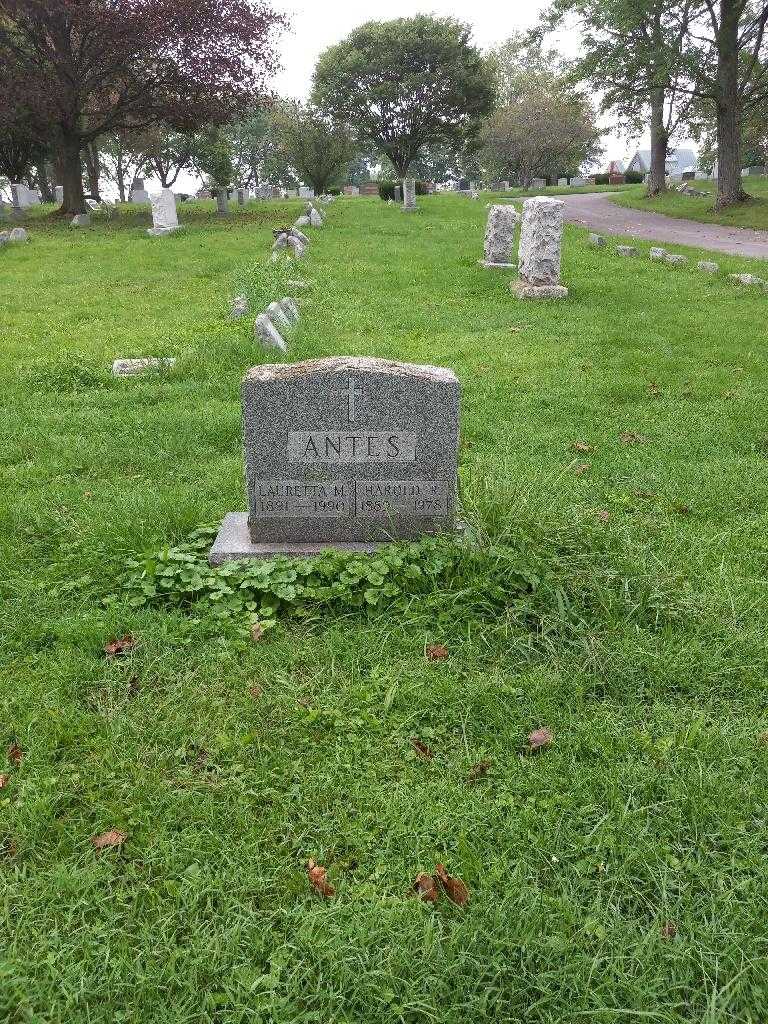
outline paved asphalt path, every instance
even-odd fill
[[[671,218],[658,213],[620,207],[611,202],[609,193],[583,193],[557,196],[565,202],[565,219],[569,222],[583,225],[599,233],[629,236],[636,238],[689,246],[747,257],[768,258],[768,231],[701,223],[684,219]]]

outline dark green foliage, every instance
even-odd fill
[[[595,184],[602,185],[607,185],[609,182],[609,175],[606,173],[598,173],[593,176]]]
[[[423,147],[438,143],[463,143],[477,133],[481,119],[490,111],[493,98],[493,80],[486,62],[471,41],[470,26],[453,19],[419,14],[409,18],[368,22],[355,29],[346,39],[322,52],[315,69],[313,100],[348,126],[362,144],[374,145],[388,157],[401,178]]]
[[[644,180],[644,175],[642,172],[634,171],[628,171],[624,173],[625,184],[642,184]]]
[[[379,182],[379,195],[382,200],[394,200],[396,184],[395,182]]]

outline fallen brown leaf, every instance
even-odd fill
[[[531,752],[535,752],[547,747],[553,742],[553,734],[548,728],[542,727],[529,733],[527,739],[528,743],[528,747]]]
[[[430,661],[441,661],[448,658],[448,649],[446,645],[441,643],[427,645],[425,649],[426,658]]]
[[[0,789],[5,787],[8,783],[10,779],[10,775],[4,773],[0,775]]]
[[[422,741],[416,737],[411,737],[410,743],[418,754],[426,759],[432,759],[434,755],[430,748]]]
[[[578,440],[578,441],[573,442],[572,447],[574,451],[585,453],[591,452],[593,450],[593,446],[586,442]]]
[[[611,513],[607,510],[600,510],[596,514],[597,516],[602,522],[606,523],[611,520]]]
[[[126,840],[126,834],[119,830],[115,829],[111,829],[105,833],[92,837],[91,842],[96,849],[101,849],[113,847],[120,847]]]
[[[420,900],[431,902],[436,902],[439,896],[439,892],[436,886],[434,877],[426,873],[420,873],[416,878],[413,884],[413,889]]]
[[[18,744],[14,741],[8,749],[7,753],[8,759],[14,766],[18,767],[21,763],[24,755],[23,751]]]
[[[258,684],[254,684],[250,689],[250,693],[253,699],[259,699],[263,693],[263,688]]]
[[[764,745],[768,745],[768,732],[761,732],[757,737],[758,742]]]
[[[632,431],[625,431],[620,434],[621,441],[626,444],[639,444],[645,442],[646,438],[639,434]]]
[[[440,882],[446,894],[450,900],[459,906],[465,906],[469,899],[469,892],[465,884],[458,878],[450,875],[442,864],[437,864],[435,868],[435,876]]]
[[[130,633],[121,638],[112,640],[104,645],[104,652],[107,657],[116,657],[130,652],[136,645],[136,641]]]
[[[471,768],[468,774],[467,781],[470,784],[474,784],[486,777],[491,766],[491,760],[482,760]]]
[[[671,939],[675,937],[677,933],[677,925],[672,921],[665,922],[660,931],[661,937],[664,939]]]
[[[315,891],[324,897],[332,897],[335,893],[335,887],[326,881],[327,872],[326,868],[316,864],[311,858],[307,865],[307,871],[310,882]]]
[[[250,629],[250,636],[254,643],[259,642],[263,638],[264,632],[264,628],[260,622],[256,621],[251,624]]]
[[[573,471],[576,476],[580,476],[586,473],[590,468],[590,463],[580,463],[575,466]]]

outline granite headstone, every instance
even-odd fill
[[[208,558],[212,565],[238,558],[269,557],[279,553],[309,556],[327,547],[361,551],[374,550],[377,543],[454,530],[455,522],[460,385],[452,370],[365,357],[333,357],[302,362],[256,366],[247,373],[242,385],[245,465],[249,512],[228,514]]]

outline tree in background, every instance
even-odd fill
[[[217,127],[210,127],[196,136],[190,159],[192,167],[206,180],[206,184],[213,189],[227,189],[233,184],[234,170],[231,147],[223,130]]]
[[[80,154],[91,142],[108,133],[128,129],[141,130],[161,121],[183,131],[223,122],[263,90],[266,76],[275,70],[276,62],[272,45],[273,33],[286,22],[261,0],[85,0],[0,0],[0,109],[30,108],[41,138],[50,138],[58,151],[64,189],[64,212],[77,213],[85,211]]]
[[[704,0],[699,4],[698,15],[688,39],[687,68],[691,80],[690,93],[713,108],[716,123],[718,172],[716,209],[722,209],[751,198],[742,189],[742,133],[746,122],[768,102],[768,69],[766,31],[768,23],[768,4],[746,0]]]
[[[195,143],[193,134],[186,132],[177,132],[159,123],[143,133],[141,141],[142,149],[141,169],[159,180],[162,188],[170,188],[177,180],[181,171],[190,167]]]
[[[102,170],[108,180],[117,186],[120,202],[126,202],[129,190],[128,184],[139,174],[144,155],[139,137],[129,131],[109,133],[100,140],[102,163]]]
[[[292,101],[283,103],[276,108],[274,116],[280,145],[286,159],[304,181],[310,183],[317,194],[321,194],[337,182],[356,152],[356,147],[346,127],[336,122],[326,113],[316,106]]]
[[[651,164],[647,195],[655,195],[666,190],[666,163],[670,142],[686,116],[689,100],[684,88],[684,55],[692,16],[697,0],[553,0],[543,20],[543,27],[551,31],[569,24],[579,32],[583,53],[569,68],[573,79],[588,82],[602,95],[601,110],[618,115],[632,134],[640,134],[648,125],[651,139]]]
[[[595,115],[590,103],[577,93],[559,88],[544,89],[542,82],[536,77],[528,91],[519,93],[508,105],[497,110],[486,124],[480,156],[492,177],[516,179],[522,187],[528,188],[535,177],[556,177],[574,173],[583,162],[595,160],[601,152],[600,140],[601,134],[595,123]]]
[[[327,49],[320,57],[314,73],[313,101],[336,120],[347,125],[361,144],[373,144],[387,157],[402,178],[420,151],[429,144],[459,144],[478,132],[482,118],[492,110],[493,85],[487,63],[470,41],[470,27],[456,20],[418,15],[384,22],[371,21],[354,30],[345,40]]]

